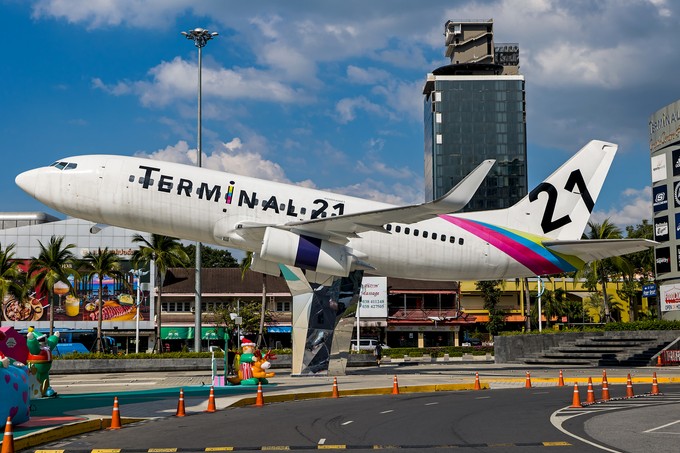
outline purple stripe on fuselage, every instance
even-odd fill
[[[302,269],[315,271],[317,266],[320,252],[321,243],[321,239],[311,237],[303,235],[300,235],[295,263],[295,267]]]
[[[462,228],[487,242],[517,261],[529,269],[536,275],[548,275],[561,273],[565,271],[549,260],[527,246],[515,240],[507,235],[502,234],[477,222],[446,215],[442,215],[441,218]]]

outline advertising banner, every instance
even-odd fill
[[[654,212],[664,211],[668,209],[668,204],[667,187],[664,183],[664,185],[658,186],[653,188],[653,208]]]
[[[651,158],[652,178],[652,182],[656,182],[661,181],[667,179],[666,157],[665,154],[660,154],[662,155],[655,156]]]
[[[69,282],[74,291],[69,290],[69,285],[64,282],[59,282],[54,285],[54,296],[51,301],[49,294],[42,294],[38,288],[29,295],[21,300],[12,295],[7,294],[1,304],[3,321],[18,322],[20,327],[27,323],[33,325],[39,326],[41,322],[49,322],[52,313],[52,320],[57,323],[69,321],[69,327],[80,328],[80,324],[98,322],[99,312],[99,279],[96,275],[86,281],[78,281],[74,283],[73,279],[69,277]],[[139,283],[137,276],[129,285],[123,281],[113,279],[105,276],[102,282],[102,323],[128,321],[135,321],[138,315],[140,321],[152,321],[152,315],[148,301],[141,292],[140,301],[136,301],[136,290]]]
[[[368,317],[375,318],[386,318],[388,313],[387,308],[387,277],[363,277],[360,296],[360,309],[359,316],[362,318]]]
[[[680,310],[680,283],[675,284],[661,285],[660,288],[660,297],[661,311],[669,311]]]
[[[661,242],[667,242],[669,239],[669,223],[668,216],[662,216],[654,219],[654,237],[656,241]]]

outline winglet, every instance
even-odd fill
[[[465,177],[454,187],[443,196],[432,202],[432,211],[442,212],[444,207],[447,213],[452,213],[458,211],[467,205],[495,163],[495,159],[490,159],[484,161]]]

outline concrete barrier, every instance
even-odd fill
[[[122,359],[62,359],[54,360],[52,365],[51,374],[80,374],[110,372],[137,372],[160,371],[176,371],[211,370],[211,358],[174,358]],[[377,366],[376,358],[370,354],[349,354],[347,367]],[[291,368],[292,358],[291,354],[277,354],[277,359],[272,362],[272,369]],[[220,357],[217,361],[218,370],[222,371],[224,362]]]

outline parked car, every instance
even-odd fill
[[[468,337],[470,338],[465,339],[462,344],[461,346],[468,346],[466,347],[473,346],[482,346],[482,342],[481,339],[473,337]]]
[[[351,343],[351,350],[354,351],[363,350],[374,351],[379,341],[375,339],[364,339],[360,339],[360,344],[357,349],[357,340],[352,338]],[[389,346],[385,345],[386,344],[381,343],[382,349],[389,349]]]

